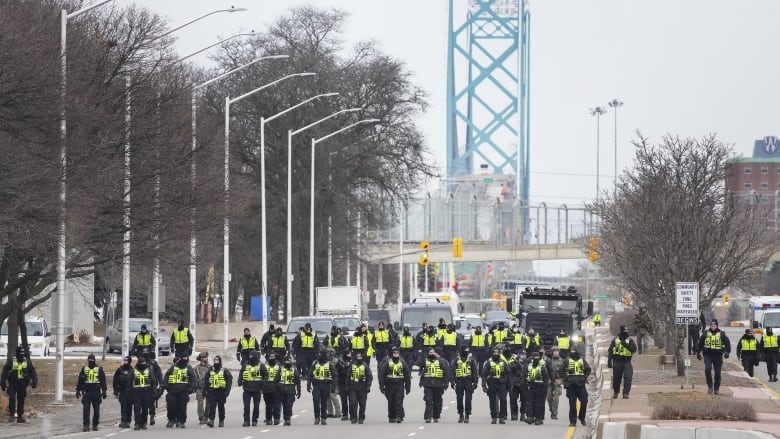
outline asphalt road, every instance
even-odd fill
[[[523,422],[507,420],[507,424],[491,425],[487,399],[480,389],[475,393],[473,411],[469,424],[459,424],[454,391],[449,388],[445,394],[442,418],[439,423],[425,424],[423,417],[424,404],[422,391],[413,379],[413,390],[405,399],[406,418],[402,424],[389,424],[386,414],[387,402],[377,388],[376,381],[368,399],[365,423],[361,425],[330,418],[326,426],[314,425],[313,406],[311,394],[305,392],[305,381],[303,385],[303,394],[294,407],[292,426],[266,426],[262,423],[265,405],[261,405],[260,425],[256,427],[242,427],[243,415],[242,392],[241,388],[234,388],[226,404],[226,419],[224,428],[202,426],[198,425],[196,403],[193,399],[188,406],[188,420],[186,429],[165,429],[166,420],[162,419],[145,431],[113,428],[103,425],[100,431],[67,435],[62,437],[97,439],[121,439],[125,437],[140,437],[195,439],[213,439],[216,435],[221,439],[252,439],[282,435],[287,438],[311,438],[315,436],[319,439],[341,439],[351,437],[370,437],[374,439],[420,438],[439,439],[444,437],[456,438],[463,434],[484,439],[492,438],[503,439],[508,435],[531,434],[538,438],[565,438],[568,430],[568,401],[562,395],[558,420],[550,420],[548,411],[544,425],[532,426]]]

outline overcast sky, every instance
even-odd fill
[[[674,0],[630,1],[619,0],[538,0],[531,3],[532,27],[531,96],[531,201],[576,206],[595,197],[596,179],[596,123],[588,109],[617,98],[626,103],[618,112],[618,169],[630,168],[633,154],[629,141],[637,130],[655,140],[667,132],[699,137],[713,132],[743,155],[750,155],[753,140],[777,132],[780,96],[777,22],[780,18],[780,1]],[[251,0],[116,0],[120,6],[136,3],[167,17],[173,27],[210,11],[233,5],[250,9],[241,13],[215,15],[175,33],[181,54],[188,54],[237,32],[263,29],[292,7],[308,4],[343,9],[352,14],[346,27],[346,40],[350,43],[373,38],[385,51],[405,61],[419,85],[428,91],[431,107],[419,122],[436,161],[445,172],[445,90],[447,50],[447,0]],[[614,170],[614,115],[611,111],[601,118],[601,188],[611,187]],[[455,0],[464,14],[468,6],[467,0]]]
[[[780,64],[777,24],[780,19],[780,2],[769,0],[733,1],[719,0],[537,0],[531,2],[531,174],[530,193],[532,205],[545,200],[548,206],[580,206],[596,197],[596,122],[588,109],[618,98],[626,104],[618,112],[618,170],[632,166],[633,148],[630,143],[637,129],[653,141],[668,133],[698,137],[715,132],[722,141],[732,144],[739,155],[750,156],[754,139],[779,134]],[[188,54],[241,31],[262,30],[290,8],[306,4],[343,9],[351,14],[345,36],[348,43],[372,39],[378,42],[383,50],[406,62],[418,85],[427,91],[431,106],[419,122],[436,161],[444,174],[447,40],[447,0],[235,0],[116,0],[122,6],[136,3],[167,17],[173,27],[211,11],[233,5],[250,9],[243,13],[219,14],[176,32],[180,54]],[[614,171],[614,114],[610,111],[601,118],[601,189],[611,188]],[[468,0],[456,0],[462,15],[466,12]]]

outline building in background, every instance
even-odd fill
[[[726,167],[725,186],[727,192],[732,193],[745,202],[766,204],[773,208],[774,214],[770,220],[771,226],[777,229],[780,225],[780,153],[779,149],[780,141],[777,136],[767,136],[754,142],[753,157],[741,157],[730,160]]]

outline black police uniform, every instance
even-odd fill
[[[157,379],[150,369],[146,359],[143,357],[139,358],[133,373],[132,384],[132,391],[134,414],[135,430],[146,430],[149,417],[149,411],[154,402],[155,394],[155,390],[158,386]]]
[[[237,385],[243,388],[243,427],[250,426],[250,406],[252,406],[251,417],[252,426],[256,426],[258,421],[260,403],[262,398],[261,395],[264,383],[261,366],[257,354],[252,354],[249,359],[246,365],[243,366],[238,375]]]
[[[388,418],[390,423],[401,423],[405,416],[405,411],[403,406],[404,396],[410,394],[411,384],[411,372],[410,365],[403,360],[399,354],[399,358],[390,357],[379,366],[378,373],[378,377],[380,392],[384,394],[388,403]]]
[[[468,423],[472,410],[472,400],[474,391],[478,386],[479,377],[477,364],[471,354],[462,352],[459,358],[451,364],[450,376],[452,381],[452,386],[456,393],[457,410],[459,415],[458,423]]]
[[[168,422],[166,426],[168,428],[176,427],[184,429],[187,418],[187,407],[189,400],[189,395],[195,392],[198,386],[197,379],[194,369],[190,366],[186,360],[179,359],[176,363],[169,368],[163,379],[162,385],[163,389],[168,391],[166,397]]]
[[[451,381],[449,377],[449,363],[442,358],[433,358],[429,355],[422,365],[422,372],[420,378],[419,386],[424,388],[424,395],[425,407],[424,418],[426,423],[430,423],[432,419],[437,423],[441,416],[443,400],[443,394]]]
[[[350,366],[347,384],[349,393],[349,413],[352,424],[358,422],[362,424],[365,418],[365,413],[368,393],[370,393],[373,377],[370,367],[363,362],[362,358],[359,359],[355,358]]]
[[[214,420],[218,412],[219,426],[224,428],[225,410],[225,402],[231,390],[232,384],[232,375],[229,370],[223,367],[221,356],[215,356],[213,364],[204,378],[204,382],[205,392],[209,402],[209,409],[208,420],[206,424],[210,427],[214,427]]]
[[[279,425],[281,414],[281,408],[282,402],[280,397],[278,384],[280,377],[281,366],[276,359],[269,359],[267,364],[263,365],[261,373],[264,379],[264,382],[262,390],[263,398],[265,402],[265,424],[270,426],[273,421],[273,425]]]
[[[524,377],[524,384],[527,388],[528,396],[526,418],[527,423],[532,423],[536,425],[542,425],[544,420],[547,391],[549,384],[549,377],[548,370],[541,358],[533,359],[528,365]]]
[[[566,395],[569,401],[569,418],[570,426],[575,426],[578,418],[582,425],[586,425],[585,416],[587,412],[588,398],[588,393],[586,387],[587,383],[587,379],[591,372],[591,368],[585,360],[579,357],[579,354],[570,352],[567,359],[564,360],[561,367],[560,374],[563,378]],[[580,403],[580,408],[578,413],[576,406],[578,399]]]
[[[290,360],[286,359],[280,373],[280,379],[279,384],[283,410],[284,426],[290,426],[291,422],[293,406],[296,399],[300,398],[301,394],[301,387],[300,376],[297,370],[293,366]]]
[[[9,399],[9,409],[10,421],[13,422],[15,414],[17,423],[22,423],[26,422],[24,415],[25,402],[27,391],[27,386],[30,385],[34,389],[37,385],[37,375],[33,364],[26,357],[23,348],[18,347],[16,351],[16,357],[11,361],[6,363],[0,373],[0,389],[7,392]]]
[[[114,396],[118,397],[120,405],[120,428],[129,428],[132,418],[132,385],[133,375],[132,360],[130,356],[123,358],[124,362],[115,372],[113,378],[112,387]]]
[[[338,373],[332,363],[328,361],[325,353],[321,352],[317,359],[308,369],[308,374],[307,391],[312,393],[315,419],[315,426],[321,423],[326,426],[327,412],[327,404],[331,390],[331,386],[336,384],[338,377]]]
[[[495,352],[492,357],[485,363],[482,369],[482,387],[484,392],[488,395],[491,419],[491,423],[495,424],[498,419],[501,424],[505,423],[507,415],[507,386],[509,382],[509,369],[507,363],[500,359],[496,359]]]
[[[723,362],[723,358],[728,358],[731,350],[730,341],[724,332],[717,328],[713,331],[710,327],[700,338],[699,343],[696,350],[698,359],[702,360],[702,353],[705,364],[705,376],[708,388],[708,393],[713,393],[718,394],[721,381],[721,371]],[[711,325],[718,325],[717,320],[713,320]],[[712,374],[714,368],[714,378]]]
[[[81,399],[83,407],[83,423],[84,431],[89,431],[90,419],[90,407],[92,410],[92,429],[97,432],[100,416],[100,407],[102,400],[106,398],[107,394],[107,384],[103,367],[96,365],[95,356],[90,353],[87,366],[82,367],[77,380],[76,393],[76,397]]]
[[[627,329],[621,328],[621,334],[612,341],[608,349],[608,367],[613,368],[613,398],[617,398],[620,392],[621,382],[623,382],[623,398],[627,399],[631,390],[633,374],[632,356],[637,350],[636,342],[628,337]]]

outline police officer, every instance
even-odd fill
[[[25,423],[24,412],[27,387],[29,384],[34,390],[37,386],[37,375],[34,367],[31,362],[26,359],[25,348],[18,346],[15,352],[15,358],[10,362],[6,362],[0,374],[0,389],[8,393],[9,399],[9,422],[13,422],[16,414],[16,423]]]
[[[473,357],[478,366],[478,373],[481,374],[483,364],[489,358],[490,348],[493,344],[492,339],[492,333],[483,334],[481,325],[476,325],[471,338],[470,350]]]
[[[527,386],[527,405],[526,422],[530,424],[539,425],[543,424],[545,412],[545,403],[549,381],[548,369],[542,360],[540,352],[532,352],[531,361],[528,365],[524,378],[524,385]]]
[[[499,322],[497,328],[493,332],[493,346],[494,346],[500,343],[503,343],[506,338],[509,338],[509,329],[505,328],[504,322]]]
[[[377,364],[380,364],[388,355],[392,345],[396,344],[396,334],[385,327],[385,322],[380,321],[376,330],[374,333],[374,340],[373,340],[376,353]]]
[[[149,407],[149,425],[155,425],[156,408],[158,400],[162,395],[163,376],[161,368],[154,358],[154,353],[148,348],[142,348],[142,356],[146,359],[149,370],[154,375],[155,381],[155,385],[152,390],[153,396],[152,398],[153,402]]]
[[[185,424],[187,419],[187,405],[189,401],[189,395],[195,392],[197,388],[197,377],[193,369],[188,363],[188,357],[184,356],[176,359],[164,376],[162,384],[163,389],[168,391],[166,397],[168,421],[165,428],[185,428]]]
[[[363,331],[366,335],[368,342],[368,347],[364,356],[364,358],[366,365],[370,366],[370,362],[375,353],[375,340],[374,333],[375,331],[373,327],[369,327],[367,328],[365,323],[361,326],[363,326]]]
[[[395,347],[391,351],[391,355],[388,360],[379,365],[378,373],[378,377],[380,392],[385,395],[388,403],[388,419],[390,423],[402,423],[405,413],[403,405],[404,395],[410,394],[411,384],[411,369],[409,364],[405,360],[401,358],[401,348]]]
[[[415,338],[413,334],[411,334],[409,325],[405,324],[402,332],[398,338],[399,338],[398,346],[400,350],[400,356],[410,368],[415,363],[417,347]]]
[[[251,417],[252,426],[257,426],[259,415],[259,409],[261,398],[261,394],[263,387],[263,378],[261,372],[261,366],[259,362],[259,357],[257,352],[250,352],[247,364],[242,367],[239,373],[237,383],[239,387],[243,387],[243,427],[248,427],[250,424],[250,403],[253,403],[252,418]]]
[[[173,331],[171,337],[170,344],[173,348],[176,357],[178,358],[191,356],[194,343],[194,339],[188,328],[184,324],[183,320],[179,320],[177,326]]]
[[[237,355],[236,353],[237,360],[241,362],[242,368],[248,361],[250,352],[257,351],[261,350],[259,344],[257,340],[251,333],[249,328],[243,328],[243,337],[238,340],[237,347]]]
[[[358,326],[353,334],[350,344],[353,357],[357,352],[359,352],[365,355],[367,352],[369,344],[369,340],[366,333],[364,331],[362,326]]]
[[[132,380],[133,376],[132,359],[129,355],[123,358],[122,364],[115,372],[113,378],[112,387],[114,396],[118,397],[120,405],[120,428],[129,428],[132,420]]]
[[[232,375],[229,370],[223,367],[221,356],[215,356],[212,365],[204,379],[205,392],[209,402],[209,409],[208,418],[206,425],[212,428],[214,427],[214,421],[218,409],[219,421],[218,427],[224,427],[225,411],[225,403],[232,386]]]
[[[300,398],[301,394],[301,389],[300,376],[295,368],[293,368],[292,362],[289,358],[285,358],[280,374],[280,379],[279,383],[283,409],[284,426],[290,426],[291,422],[293,405],[296,399]]]
[[[197,365],[194,369],[197,379],[196,392],[198,419],[199,417],[199,425],[205,424],[207,420],[207,416],[209,409],[208,400],[205,396],[205,378],[210,368],[208,361],[208,352],[200,352],[198,356],[199,361]]]
[[[744,334],[737,343],[737,358],[741,360],[744,370],[750,377],[754,377],[754,367],[759,364],[758,357],[758,343],[751,329],[746,329]]]
[[[270,340],[270,349],[266,354],[266,360],[270,352],[275,353],[277,361],[283,359],[287,357],[289,353],[289,343],[281,328],[277,327],[273,335]]]
[[[562,392],[561,388],[563,381],[560,370],[564,360],[562,358],[559,353],[560,351],[557,346],[553,346],[551,352],[551,356],[548,363],[551,372],[550,381],[547,394],[547,400],[552,419],[557,421],[558,417],[559,400]]]
[[[525,340],[526,336],[524,335],[519,327],[513,327],[512,332],[510,332],[509,337],[508,345],[510,350],[512,354],[519,354],[523,350],[525,350]]]
[[[569,348],[572,343],[571,337],[567,333],[566,328],[561,328],[560,333],[555,339],[555,343],[559,348],[560,350],[568,352]]]
[[[591,372],[591,368],[587,362],[582,358],[574,346],[571,346],[566,360],[564,360],[559,374],[563,377],[564,386],[569,403],[569,427],[575,427],[578,418],[582,425],[586,425],[585,416],[587,411],[588,397],[588,393],[586,387],[587,383],[587,379]],[[579,400],[580,404],[579,413],[577,410],[577,402]]]
[[[275,324],[270,324],[268,329],[262,336],[259,343],[260,347],[261,354],[267,358],[267,356],[271,351],[272,346],[271,345],[271,340],[275,333]],[[284,357],[279,357],[280,359]]]
[[[370,393],[373,377],[371,370],[363,361],[363,354],[357,353],[354,358],[349,370],[349,376],[347,381],[347,385],[349,393],[349,408],[350,420],[352,424],[358,423],[363,424],[365,417],[366,404],[368,393]]]
[[[81,400],[83,407],[83,431],[89,431],[90,421],[90,406],[92,409],[93,414],[92,421],[92,430],[97,432],[100,416],[100,405],[103,399],[107,398],[107,384],[105,374],[102,366],[98,366],[94,354],[89,354],[87,365],[82,368],[78,376],[76,390],[76,398]]]
[[[341,357],[343,353],[347,347],[347,342],[344,336],[340,332],[339,327],[333,326],[330,333],[325,339],[325,347],[332,348],[336,357]]]
[[[525,338],[526,342],[525,346],[526,352],[530,352],[537,351],[538,347],[542,345],[541,336],[537,333],[533,327],[530,327]],[[563,349],[561,353],[563,356]]]
[[[460,350],[461,340],[460,335],[456,332],[453,324],[449,324],[441,337],[441,343],[443,354],[443,356],[450,364],[457,360],[459,351]]]
[[[523,387],[525,376],[526,367],[525,362],[525,353],[523,348],[521,352],[511,355],[507,362],[509,375],[508,390],[509,408],[511,420],[515,421],[519,419],[524,422],[527,410],[526,401],[526,393]],[[518,406],[518,400],[522,403]]]
[[[418,360],[418,365],[421,371],[423,368],[428,350],[434,348],[437,352],[440,352],[441,344],[441,338],[437,334],[435,326],[428,326],[425,331],[420,337],[420,345],[421,351]]]
[[[295,340],[294,347],[296,351],[296,360],[300,365],[300,370],[301,376],[309,376],[309,370],[316,357],[320,347],[320,343],[316,334],[308,322],[304,327],[304,331],[297,336]]]
[[[315,425],[326,425],[327,413],[327,403],[331,390],[331,386],[334,385],[338,378],[337,372],[334,366],[328,361],[326,352],[323,350],[319,352],[317,359],[308,370],[309,372],[307,386],[307,391],[312,393],[315,419]]]
[[[778,382],[777,376],[778,346],[778,340],[777,335],[774,335],[772,327],[767,327],[765,330],[765,334],[762,338],[760,344],[760,350],[766,363],[768,373],[770,382]]]
[[[137,356],[141,355],[143,349],[148,349],[153,352],[156,352],[156,340],[153,334],[149,333],[146,325],[142,323],[140,332],[136,335],[134,339],[131,353],[132,352]]]
[[[613,399],[617,399],[620,392],[621,379],[623,382],[623,399],[628,399],[631,388],[633,373],[632,356],[637,350],[637,345],[629,336],[628,327],[622,324],[618,335],[610,344],[608,350],[608,367],[613,369]]]
[[[261,366],[261,374],[264,380],[262,389],[263,397],[265,404],[265,425],[277,425],[280,423],[281,411],[281,406],[282,402],[278,394],[279,390],[278,385],[280,378],[281,366],[275,354],[271,353],[268,358],[267,363]]]
[[[459,357],[451,365],[450,376],[452,380],[451,385],[456,393],[457,409],[459,416],[458,423],[469,423],[469,418],[472,411],[472,399],[475,387],[477,389],[479,378],[478,367],[471,353],[469,348],[464,346],[461,350]]]
[[[450,367],[446,360],[440,357],[434,348],[428,348],[426,358],[422,366],[422,371],[420,378],[419,386],[424,388],[424,393],[425,409],[424,416],[426,424],[432,422],[438,423],[442,411],[443,399],[443,394],[451,381],[449,378],[449,371]]]
[[[147,359],[143,356],[138,358],[136,366],[133,371],[132,390],[134,414],[135,423],[134,430],[146,430],[149,416],[149,408],[153,405],[155,390],[158,386],[157,379],[148,366]]]
[[[723,362],[723,358],[728,358],[730,354],[731,348],[730,341],[725,333],[718,328],[718,319],[712,319],[709,330],[701,336],[697,349],[697,359],[702,360],[702,353],[705,364],[705,376],[708,388],[708,394],[719,394],[719,389],[721,381],[721,371]],[[712,374],[714,367],[714,380]]]
[[[602,318],[600,313],[598,312],[597,312],[593,315],[593,319],[592,320],[595,326],[598,327],[602,324],[601,323]]]
[[[341,420],[344,421],[349,420],[349,394],[347,385],[347,381],[349,377],[349,372],[352,362],[352,352],[347,349],[335,364],[338,376],[337,381],[338,394],[340,399],[341,409]]]
[[[507,384],[509,380],[508,366],[505,361],[501,358],[501,353],[499,349],[493,349],[490,359],[486,361],[483,367],[482,378],[482,389],[488,395],[491,419],[491,424],[496,424],[498,420],[502,424],[506,424],[507,410]]]

